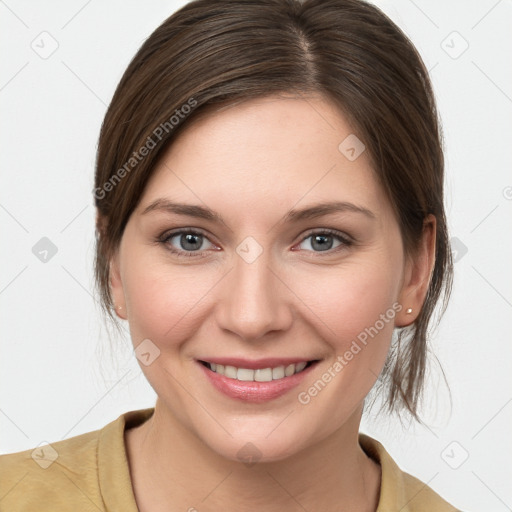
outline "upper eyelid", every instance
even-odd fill
[[[182,234],[191,234],[200,235],[208,239],[212,243],[216,243],[211,240],[209,235],[199,228],[178,228],[175,230],[167,231],[162,234],[159,238],[160,240],[165,241],[177,235]]]

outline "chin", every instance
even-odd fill
[[[282,461],[298,453],[302,448],[301,443],[298,443],[296,439],[280,437],[279,439],[271,440],[263,438],[253,438],[255,439],[235,437],[234,439],[210,440],[206,441],[210,449],[225,459],[242,463],[248,466],[251,466],[257,463],[266,463]]]
[[[281,461],[297,454],[312,444],[317,438],[321,438],[329,433],[314,432],[313,425],[298,423],[292,412],[289,418],[285,416],[278,418],[274,416],[265,418],[254,418],[241,421],[237,418],[232,420],[227,429],[233,436],[229,436],[223,429],[203,429],[195,430],[196,436],[214,452],[226,459],[243,463],[250,466],[256,463],[265,463]]]

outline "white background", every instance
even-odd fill
[[[0,453],[16,452],[100,428],[126,411],[154,406],[155,394],[141,373],[127,338],[111,345],[102,321],[93,288],[94,212],[92,191],[96,143],[105,109],[127,64],[147,36],[184,1],[70,1],[36,2],[9,0],[0,3],[0,43],[3,50],[0,63],[1,145],[0,224],[2,228],[0,290],[1,340],[0,378]],[[433,348],[448,378],[453,400],[451,411],[448,396],[435,371],[427,393],[432,397],[425,409],[429,427],[404,425],[395,419],[365,420],[361,429],[380,440],[402,468],[423,480],[449,501],[465,511],[502,512],[512,509],[512,473],[509,460],[512,453],[512,342],[509,329],[512,316],[512,177],[511,168],[512,58],[512,2],[504,0],[458,1],[397,0],[377,3],[413,40],[431,73],[443,124],[446,144],[447,210],[452,237],[457,237],[458,257],[454,290],[450,306],[433,340]],[[31,251],[42,237],[50,238],[58,252],[44,264]],[[49,49],[58,44],[55,53],[43,59],[38,53]]]

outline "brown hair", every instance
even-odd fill
[[[435,307],[444,288],[443,314],[450,291],[453,273],[443,202],[444,163],[441,130],[428,73],[416,49],[403,32],[375,6],[359,0],[196,0],[187,4],[162,23],[144,43],[127,68],[116,90],[103,122],[98,145],[94,193],[98,216],[96,239],[95,275],[103,309],[115,323],[109,278],[109,263],[118,247],[128,220],[138,203],[162,153],[182,130],[194,120],[218,106],[275,94],[322,95],[338,105],[365,145],[367,154],[397,216],[406,253],[413,254],[422,231],[424,218],[431,213],[437,220],[435,264],[425,302],[412,328],[399,331],[383,371],[388,388],[387,405],[396,412],[404,407],[416,420],[426,368],[427,336]]]

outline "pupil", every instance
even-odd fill
[[[200,247],[200,242],[198,245],[197,240],[200,235],[188,234],[181,236],[181,243],[183,248],[187,250],[197,250],[198,246]]]
[[[316,235],[313,237],[313,241],[312,245],[314,249],[317,249],[321,251],[329,250],[332,246],[332,237],[329,235]],[[319,241],[321,241],[319,245],[315,246],[318,242]],[[329,242],[325,243],[327,239]]]

